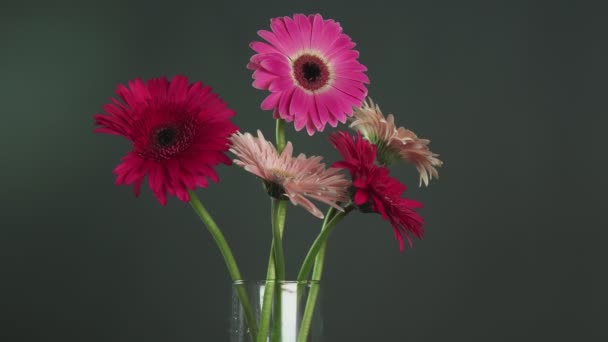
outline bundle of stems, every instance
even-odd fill
[[[270,331],[271,342],[281,342],[281,304],[280,287],[285,280],[285,262],[282,240],[286,217],[287,200],[272,198],[271,205],[272,239],[259,323],[257,322],[251,302],[244,287],[240,286],[236,287],[237,294],[242,305],[249,334],[252,341],[259,342],[267,342]],[[319,233],[309,250],[302,264],[297,277],[298,287],[310,280],[309,291],[298,335],[297,342],[305,342],[308,337],[319,290],[319,282],[322,277],[326,246],[327,240],[335,227],[354,207],[348,205],[341,211],[337,211],[331,206],[326,214]],[[194,192],[190,191],[190,204],[205,225],[215,241],[225,261],[230,276],[234,282],[243,280],[236,261],[230,247],[220,229]],[[276,145],[278,153],[282,152],[286,144],[285,135],[284,120],[277,118],[276,127]],[[302,295],[298,290],[298,296]]]

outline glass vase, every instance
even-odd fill
[[[260,332],[264,330],[259,324],[264,321],[262,313],[265,295],[269,313],[267,318],[268,328],[264,338],[258,337],[258,341],[273,342],[318,342],[323,340],[323,323],[321,315],[320,285],[318,281],[235,281],[232,286],[232,301],[230,331],[230,342],[252,342],[252,335],[241,299],[245,292],[251,309],[249,317],[254,316],[256,326],[254,330]]]

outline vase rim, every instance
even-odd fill
[[[302,281],[294,280],[284,280],[278,281],[273,279],[269,280],[254,280],[245,279],[241,280],[236,280],[231,283],[234,285],[257,284],[264,284],[268,282],[272,282],[281,284],[290,285],[298,285],[296,284],[305,285],[316,285],[320,284],[320,280],[300,280]]]

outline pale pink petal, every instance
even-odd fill
[[[437,158],[438,155],[430,151],[428,144],[431,142],[427,139],[421,139],[413,132],[402,127],[396,127],[393,114],[390,114],[385,118],[380,109],[370,98],[369,101],[364,103],[362,107],[355,109],[351,125],[351,127],[359,131],[365,137],[376,144],[382,147],[379,151],[378,156],[381,163],[385,163],[391,160],[402,160],[414,164],[420,175],[420,185],[424,184],[428,186],[429,182],[432,178],[438,178],[438,174],[437,167],[442,166],[443,162]]]
[[[314,216],[319,217],[317,218],[323,219],[324,217],[323,213],[310,201],[300,194],[299,193],[291,194],[288,191],[287,195],[291,201],[294,205],[299,205],[301,206],[308,211]]]
[[[259,130],[257,138],[248,133],[235,133],[231,139],[232,144],[230,151],[236,155],[235,164],[241,167],[267,182],[284,190],[281,199],[288,199],[295,205],[301,206],[315,216],[323,218],[321,211],[312,203],[311,199],[330,205],[339,210],[344,210],[337,204],[348,200],[348,191],[351,183],[335,168],[326,169],[321,157],[315,156],[308,158],[303,154],[293,157],[293,146],[289,141],[279,157],[274,146],[266,140]]]

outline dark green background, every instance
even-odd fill
[[[112,95],[116,85],[137,77],[147,78],[178,73],[211,85],[239,113],[235,120],[243,131],[263,130],[272,137],[272,116],[258,108],[265,94],[250,87],[252,73],[245,68],[257,30],[268,27],[270,17],[315,12],[337,19],[356,42],[372,82],[368,91],[386,112],[395,112],[398,122],[433,140],[431,146],[445,162],[440,180],[419,189],[413,167],[397,166],[392,173],[411,186],[408,195],[425,203],[426,238],[401,255],[389,225],[375,215],[352,214],[333,235],[328,254],[323,300],[327,341],[598,341],[607,339],[606,318],[606,197],[599,187],[606,187],[606,10],[589,2],[437,1],[384,3],[379,1],[265,1],[165,2],[143,1],[85,3],[1,2],[0,7],[1,216],[0,245],[0,312],[2,341],[226,341],[229,318],[230,283],[220,256],[211,239],[189,207],[173,198],[163,209],[147,188],[137,200],[128,187],[115,187],[111,171],[130,147],[125,139],[92,134],[92,117]],[[248,279],[263,277],[270,237],[268,201],[257,180],[237,167],[221,167],[221,183],[198,192],[223,228]],[[289,207],[286,246],[288,274],[293,277],[321,222],[299,208]],[[323,133],[310,138],[289,128],[287,133],[298,151],[325,155],[329,162],[337,160]]]

